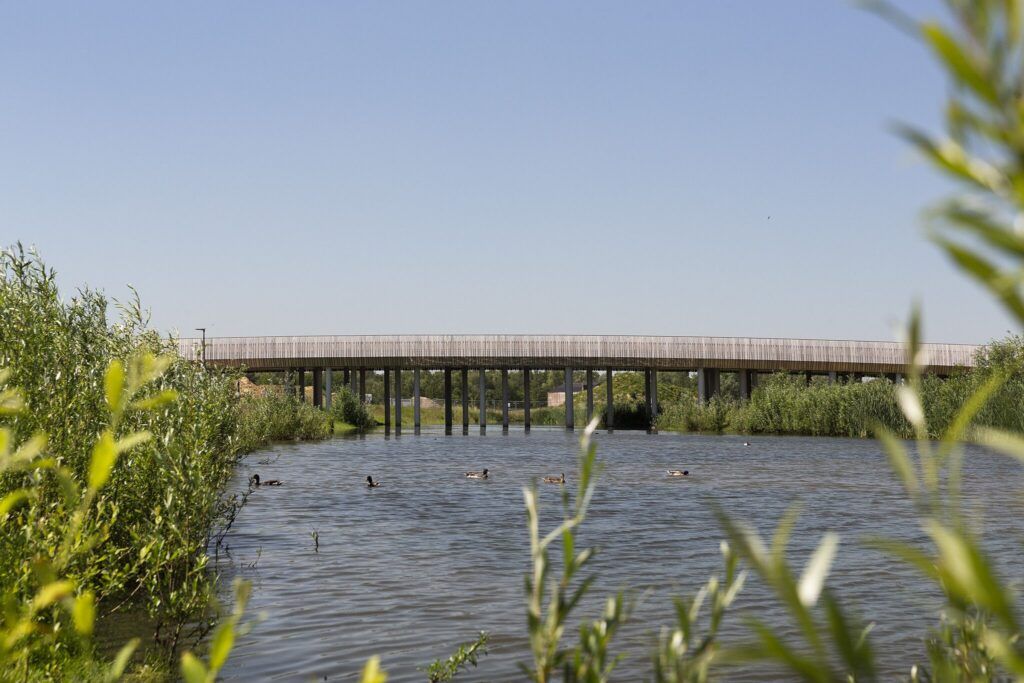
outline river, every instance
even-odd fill
[[[248,613],[263,619],[238,642],[223,673],[230,680],[355,680],[365,659],[378,653],[392,681],[424,681],[423,667],[484,630],[490,632],[489,654],[459,681],[524,680],[517,663],[528,661],[523,583],[529,557],[522,489],[532,479],[564,472],[571,486],[576,479],[576,436],[557,429],[514,430],[506,436],[493,427],[487,435],[451,436],[427,428],[420,436],[339,438],[324,442],[280,445],[248,456],[238,469],[234,486],[243,491],[250,473],[283,480],[282,487],[264,487],[252,494],[226,539],[230,557],[221,559],[224,593],[235,575],[254,582]],[[859,617],[876,623],[871,638],[884,679],[907,674],[912,663],[925,663],[922,639],[937,622],[940,595],[910,569],[860,543],[873,535],[920,541],[924,539],[876,441],[827,438],[708,436],[619,432],[595,437],[604,467],[589,517],[577,544],[600,547],[588,569],[599,576],[579,617],[597,617],[606,595],[624,588],[639,599],[632,618],[617,637],[613,650],[626,654],[614,678],[625,681],[645,679],[660,628],[674,623],[672,596],[693,594],[721,565],[714,502],[769,537],[783,511],[798,500],[805,506],[789,548],[796,573],[826,530],[838,531],[842,540],[828,584]],[[1020,578],[1022,468],[1008,459],[971,448],[966,459],[964,489],[971,513],[1006,576]],[[730,642],[742,642],[748,635],[742,613],[780,624],[785,621],[764,587],[752,579],[738,599],[725,631]],[[552,527],[561,513],[559,486],[541,485],[542,526]],[[731,671],[724,679],[772,680],[779,676],[768,669]],[[467,480],[462,473],[487,467],[492,477],[485,481]],[[685,480],[666,479],[665,469],[689,469]],[[369,474],[384,484],[371,491],[362,483]],[[319,552],[314,551],[313,530],[319,533]]]

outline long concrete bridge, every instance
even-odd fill
[[[897,342],[762,338],[631,336],[489,335],[362,335],[356,336],[222,337],[188,338],[177,340],[182,356],[216,366],[242,367],[248,372],[281,372],[295,376],[295,385],[304,399],[306,374],[311,370],[314,404],[330,406],[332,371],[341,371],[355,393],[364,397],[366,371],[384,370],[385,405],[391,405],[392,374],[395,378],[395,430],[401,430],[401,371],[413,371],[414,428],[420,430],[419,370],[444,370],[445,433],[452,432],[452,370],[461,371],[463,431],[468,432],[468,370],[501,370],[503,403],[503,429],[508,427],[508,371],[523,371],[526,430],[530,425],[530,370],[565,369],[566,397],[572,396],[574,369],[587,371],[587,419],[593,414],[593,370],[607,372],[607,426],[612,429],[612,371],[637,370],[645,372],[645,394],[650,416],[657,413],[657,371],[696,371],[700,401],[706,401],[719,392],[720,372],[737,372],[741,395],[748,399],[760,373],[784,372],[827,375],[833,382],[840,374],[855,377],[887,375],[895,379],[906,369],[906,349]],[[974,364],[978,346],[957,344],[926,344],[927,371],[943,375]],[[486,429],[484,374],[480,373],[480,428]],[[566,428],[575,427],[572,400],[566,400]],[[390,411],[385,409],[385,429],[390,430]]]

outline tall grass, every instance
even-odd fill
[[[261,396],[241,396],[235,405],[236,417],[235,437],[237,449],[241,452],[250,452],[275,441],[294,440],[314,440],[326,438],[331,432],[330,419],[325,412],[291,395],[270,392]]]
[[[900,384],[881,378],[865,382],[840,380],[834,383],[819,381],[808,383],[801,377],[780,373],[764,378],[747,402],[721,394],[704,405],[691,398],[675,404],[662,404],[658,427],[684,431],[789,434],[870,438],[880,425],[903,438],[913,438],[913,428],[901,412],[898,399]],[[1024,432],[1024,414],[1019,407],[1024,404],[1024,338],[1011,336],[988,345],[980,354],[975,367],[944,379],[930,374],[921,378],[920,393],[932,438],[939,438],[947,431],[964,403],[996,373],[1005,377],[1004,383],[972,420],[971,427],[994,427]]]
[[[138,299],[118,305],[119,320],[107,320],[108,300],[99,293],[85,288],[66,301],[59,296],[54,272],[20,246],[0,253],[0,366],[11,397],[0,449],[8,453],[0,473],[0,583],[8,606],[37,604],[41,592],[58,580],[102,614],[140,607],[148,613],[157,655],[165,664],[183,643],[196,642],[213,628],[215,614],[210,608],[214,577],[208,565],[207,549],[218,520],[230,517],[239,501],[221,494],[241,453],[277,437],[325,435],[326,419],[310,410],[269,400],[237,400],[234,379],[177,356],[168,342],[149,329]],[[50,678],[92,659],[94,651],[82,646],[51,599],[45,617],[33,611],[31,620],[47,622],[54,632],[39,649],[33,632],[22,635],[7,656],[30,677]],[[97,480],[97,463],[109,461],[102,481]]]

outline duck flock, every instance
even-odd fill
[[[259,473],[254,473],[249,480],[251,490],[265,486],[281,486],[283,482],[277,479],[261,480]],[[485,468],[479,471],[467,471],[464,476],[469,479],[484,480],[489,479],[489,470]],[[541,481],[546,484],[565,485],[566,479],[564,472],[557,477],[553,476],[543,477]],[[688,477],[691,473],[687,470],[671,469],[666,471],[666,477],[673,478]],[[378,480],[374,481],[372,475],[366,477],[365,486],[370,489],[381,487],[382,483]],[[747,447],[751,445],[749,441],[743,441],[742,446]]]
[[[249,479],[250,487],[254,489],[264,486],[280,486],[284,483],[279,479],[261,480],[259,473],[254,473]],[[485,467],[483,470],[466,472],[464,476],[470,479],[485,480],[489,479],[489,470]],[[557,476],[544,476],[541,481],[546,484],[565,485],[566,479],[564,472]],[[689,471],[675,469],[666,471],[667,477],[689,477]],[[366,487],[370,489],[381,487],[382,483],[369,475],[365,481]]]

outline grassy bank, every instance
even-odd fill
[[[92,626],[84,633],[82,614],[108,614],[129,609],[146,611],[152,632],[137,634],[152,642],[148,672],[168,672],[173,653],[207,635],[216,615],[210,608],[214,577],[206,557],[213,531],[237,509],[238,501],[222,494],[240,454],[281,438],[321,438],[330,432],[325,415],[289,399],[238,399],[233,378],[176,356],[169,344],[149,328],[138,300],[122,304],[118,321],[107,320],[108,299],[88,288],[67,301],[60,297],[53,273],[36,257],[14,249],[0,255],[0,359],[6,402],[0,409],[0,522],[0,584],[9,619],[17,605],[30,606],[27,632],[6,632],[1,657],[19,679],[103,678],[104,665],[92,644]],[[40,596],[54,591],[62,597],[39,610]]]

